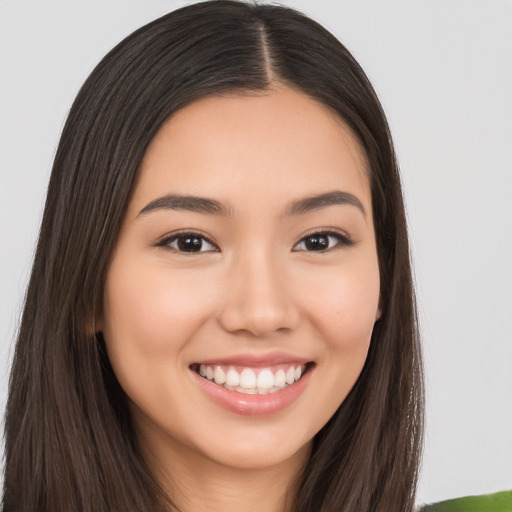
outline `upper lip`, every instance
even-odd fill
[[[309,358],[300,357],[292,354],[281,352],[272,352],[274,353],[262,354],[236,354],[196,361],[195,364],[214,365],[228,365],[254,367],[259,367],[270,366],[289,363],[303,365],[304,365],[313,361]]]

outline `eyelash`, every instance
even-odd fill
[[[315,252],[324,253],[336,249],[343,247],[349,247],[354,245],[354,241],[347,235],[335,230],[322,228],[318,228],[312,232],[302,237],[292,250],[295,252],[303,251],[308,252]],[[297,249],[295,248],[301,244],[304,244],[306,240],[315,237],[320,237],[333,238],[337,241],[335,245],[321,250],[312,250],[308,251],[307,249]]]
[[[220,252],[219,247],[209,238],[200,232],[188,230],[175,233],[164,238],[155,245],[159,247],[172,250],[179,253],[192,255],[204,252]],[[349,247],[354,245],[354,241],[348,236],[337,231],[320,228],[301,238],[298,243],[293,246],[292,252],[315,252],[324,253],[328,251],[342,247]],[[316,237],[326,237],[330,245],[329,239],[336,239],[335,245],[317,250],[309,250],[305,247],[304,249],[297,249],[298,245],[305,244],[307,240]],[[180,239],[187,239],[185,238],[193,239],[194,238],[200,240],[199,251],[192,250],[190,251],[180,249],[179,246],[173,248],[172,243],[179,243]],[[214,249],[202,250],[204,242],[210,245]]]
[[[165,249],[169,249],[179,253],[192,255],[197,254],[203,252],[219,252],[220,250],[216,244],[209,238],[203,234],[199,232],[191,230],[184,231],[178,232],[164,238],[156,244],[157,247],[161,247]],[[214,250],[210,249],[206,251],[188,251],[182,250],[178,247],[172,247],[171,243],[177,242],[181,239],[185,239],[186,238],[194,238],[198,239],[202,241],[200,248],[202,248],[203,242],[205,242],[212,246]]]

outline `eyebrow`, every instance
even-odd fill
[[[364,217],[366,217],[366,212],[360,200],[353,194],[343,191],[336,190],[325,193],[306,197],[292,202],[286,210],[286,215],[298,215],[336,205],[350,205],[355,207],[361,211]]]
[[[231,212],[230,208],[215,200],[203,197],[184,195],[170,194],[154,200],[147,204],[139,213],[139,215],[147,213],[156,210],[165,209],[178,210],[182,210],[205,214],[210,214],[224,216],[229,216]]]
[[[204,197],[174,194],[169,194],[154,200],[149,203],[139,212],[138,216],[157,210],[166,209],[188,211],[205,214],[224,216],[230,216],[232,212],[231,208],[216,200]],[[350,205],[356,207],[366,218],[366,212],[361,202],[355,195],[342,191],[336,190],[299,199],[289,204],[285,211],[285,216],[294,216],[329,207],[339,205]]]

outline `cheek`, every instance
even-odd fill
[[[372,265],[363,269],[345,272],[333,273],[318,286],[312,299],[313,316],[317,329],[322,332],[330,350],[335,351],[367,351],[373,329],[374,324],[378,315],[378,309],[380,290],[379,274],[377,265]]]
[[[120,259],[114,260],[109,271],[104,294],[104,308],[103,331],[109,357],[116,376],[127,394],[136,402],[143,396],[159,397],[183,372],[182,351],[195,332],[207,319],[210,306],[214,301],[209,291],[204,289],[204,285],[200,279],[191,278],[190,272],[184,276],[157,265],[149,265],[144,262],[131,261],[126,263]]]
[[[120,258],[113,260],[108,273],[104,296],[103,332],[107,350],[112,367],[121,386],[132,402],[149,417],[157,417],[164,403],[172,407],[184,407],[183,398],[172,392],[177,389],[186,367],[182,354],[184,348],[208,316],[208,312],[214,300],[211,290],[206,290],[202,279],[193,277],[190,273],[171,272],[165,265],[150,265],[145,261],[132,260],[125,262]]]
[[[356,258],[357,264],[340,266],[335,270],[331,268],[321,272],[316,272],[314,280],[308,280],[309,295],[303,294],[301,298],[305,313],[307,306],[312,329],[311,332],[317,348],[317,367],[314,373],[315,385],[311,408],[311,417],[317,418],[309,433],[313,435],[326,424],[344,401],[358,379],[366,360],[372,333],[378,310],[380,283],[377,263],[370,260],[369,264],[362,264],[362,259]]]
[[[331,307],[329,312],[331,316],[331,322],[326,317],[324,324],[330,333],[329,339],[331,339],[334,346],[338,346],[341,349],[357,348],[358,345],[366,345],[369,343],[374,324],[376,319],[378,309],[379,289],[371,285],[362,287],[361,283],[356,283],[356,286],[344,288],[339,291],[335,292],[329,297]]]
[[[380,291],[380,282],[377,262],[372,260],[366,266],[359,261],[357,266],[346,267],[338,272],[330,272],[330,277],[319,280],[314,299],[311,303],[311,317],[316,329],[323,341],[322,345],[319,369],[324,380],[325,388],[325,406],[323,410],[327,419],[333,414],[345,399],[359,377],[367,357],[374,325],[377,317]]]
[[[150,351],[156,353],[179,350],[181,344],[188,338],[188,334],[201,323],[212,300],[208,293],[198,293],[201,289],[205,292],[202,281],[193,279],[189,274],[183,277],[178,273],[172,273],[161,268],[153,268],[143,265],[138,266],[118,264],[114,262],[109,273],[104,295],[104,321],[107,338],[114,343],[122,342],[125,347],[131,345],[142,351]]]

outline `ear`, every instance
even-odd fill
[[[376,322],[381,318],[382,314],[382,300],[381,296],[379,296],[379,300],[378,307],[376,312],[375,321]]]
[[[103,327],[104,323],[102,315],[96,315],[88,322],[87,331],[87,335],[91,337],[95,336],[98,333],[103,331]]]
[[[95,319],[93,319],[93,324],[94,334],[98,333],[103,331],[104,323],[102,314],[101,316]]]

